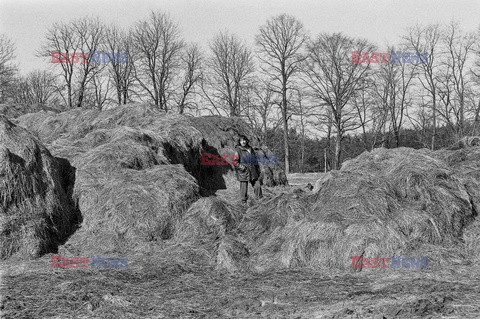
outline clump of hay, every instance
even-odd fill
[[[263,156],[263,158],[268,159],[268,162],[260,164],[261,176],[263,185],[270,187],[279,186],[283,186],[288,185],[288,181],[284,170],[277,164],[276,165],[272,164],[274,155],[279,162],[278,155],[272,153],[268,148],[264,147],[265,148],[256,148],[255,151],[257,155]]]
[[[30,113],[49,114],[51,115],[60,112],[57,109],[43,105],[39,104],[34,104],[30,105],[19,103],[9,103],[7,104],[0,104],[0,115],[4,115],[7,119],[12,120],[22,115]]]
[[[29,257],[37,257],[44,253],[54,251],[59,243],[63,242],[76,228],[79,218],[78,212],[68,196],[70,186],[68,181],[69,167],[56,160],[43,145],[24,129],[16,126],[0,114],[0,174],[1,178],[0,187],[0,258],[7,258],[13,255]]]
[[[171,238],[175,228],[188,206],[199,198],[198,187],[194,178],[179,165],[159,165],[151,168],[140,170],[112,170],[107,174],[102,173],[103,169],[99,167],[80,167],[74,195],[83,214],[84,221],[80,230],[70,239],[67,247],[71,252],[98,253],[123,253],[133,250],[141,250],[146,245]]]
[[[65,138],[74,141],[84,138],[89,133],[98,129],[113,129],[120,126],[128,126],[134,128],[141,128],[155,121],[157,116],[163,116],[167,113],[158,110],[149,105],[137,104],[132,104],[113,109],[102,111],[94,109],[74,109],[54,115],[44,115],[39,117],[36,113],[26,114],[16,119],[16,121],[19,125],[28,129],[37,135],[44,143],[49,144],[59,138]]]
[[[449,148],[449,150],[454,150],[461,149],[465,148],[476,147],[480,146],[480,137],[478,136],[466,136],[462,138],[456,143]]]
[[[341,170],[331,172],[318,180],[313,193],[298,190],[294,193],[284,193],[265,201],[250,209],[241,229],[249,234],[253,268],[262,271],[271,268],[304,266],[318,268],[350,269],[352,256],[373,257],[387,257],[411,253],[421,249],[422,245],[447,245],[457,242],[463,233],[463,228],[474,219],[474,212],[471,197],[463,181],[446,163],[431,156],[431,152],[408,149],[378,149],[345,163]]]
[[[212,197],[202,198],[193,204],[186,213],[175,233],[175,240],[192,250],[197,251],[202,251],[207,255],[210,262],[215,264],[217,270],[226,270],[231,272],[245,269],[249,252],[245,244],[240,238],[236,232],[237,227],[241,220],[243,213],[239,207],[229,204],[218,198],[211,196]]]
[[[233,206],[213,196],[209,197],[201,198],[192,205],[186,213],[181,225],[177,228],[176,236],[177,240],[183,241],[197,237],[210,236],[215,239],[233,231],[238,225],[243,214]]]
[[[476,216],[480,210],[480,148],[474,147],[465,148],[452,151],[446,150],[439,150],[432,153],[434,157],[445,162],[454,172],[457,177],[461,178],[471,198],[471,202],[473,206]]]
[[[480,220],[477,218],[476,220],[465,228],[463,235],[463,240],[465,244],[466,252],[468,256],[474,264],[478,264],[480,261]]]
[[[223,237],[219,244],[217,248],[216,261],[216,270],[225,270],[231,272],[235,272],[244,270],[248,270],[248,260],[250,253],[246,246],[245,242],[241,241],[237,236],[228,235]]]

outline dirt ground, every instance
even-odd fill
[[[480,318],[480,266],[460,262],[438,269],[370,269],[359,272],[343,272],[332,270],[327,273],[309,269],[304,269],[259,273],[235,273],[219,272],[190,258],[188,262],[167,253],[175,250],[166,243],[141,254],[120,257],[128,257],[128,269],[96,269],[88,268],[66,269],[52,269],[51,254],[32,261],[14,260],[0,263],[2,273],[0,286],[1,300],[0,311],[3,318]],[[292,177],[291,184],[298,188],[318,177],[318,175]],[[232,197],[235,193],[224,191],[217,194],[221,197]]]
[[[480,314],[480,289],[479,268],[459,266],[439,271],[408,269],[378,269],[374,271],[351,273],[323,273],[305,269],[257,274],[240,273],[236,274],[220,273],[211,268],[193,264],[172,263],[168,258],[157,258],[153,256],[134,256],[129,258],[129,267],[125,269],[52,269],[50,258],[46,256],[36,261],[1,264],[2,269],[7,272],[2,279],[2,318],[259,318],[478,318]]]

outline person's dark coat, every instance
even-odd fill
[[[251,148],[248,144],[245,148],[240,145],[237,144],[236,151],[238,158],[236,167],[235,165],[237,180],[240,181],[247,181],[247,182],[255,180],[260,177],[260,168],[257,161],[255,152],[252,147]]]

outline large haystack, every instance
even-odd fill
[[[329,173],[318,181],[313,194],[302,192],[283,194],[262,203],[248,211],[248,215],[241,227],[252,240],[249,245],[252,251],[252,264],[258,270],[280,267],[305,266],[319,268],[351,268],[351,256],[375,257],[412,256],[425,245],[447,245],[460,242],[464,227],[472,221],[476,213],[472,203],[473,195],[469,193],[463,179],[455,175],[453,170],[444,162],[435,158],[429,151],[401,148],[392,150],[380,149],[365,153],[346,163],[340,171]]]
[[[145,244],[171,238],[174,228],[186,208],[199,198],[199,186],[193,175],[197,173],[200,165],[202,140],[199,132],[188,128],[187,123],[176,115],[168,116],[164,113],[154,111],[150,108],[123,107],[104,112],[92,110],[81,112],[77,110],[63,113],[53,118],[44,118],[41,124],[37,124],[32,116],[26,115],[18,120],[26,126],[30,124],[34,132],[47,141],[57,155],[68,159],[77,170],[74,196],[82,213],[84,221],[81,228],[63,248],[65,254],[96,253],[122,253],[131,249],[140,250]]]
[[[238,134],[249,134],[248,126],[240,120],[212,117],[205,120],[174,114],[168,114],[148,105],[133,104],[102,111],[76,109],[53,116],[27,114],[16,119],[20,125],[27,127],[51,148],[52,153],[71,162],[77,170],[74,196],[82,213],[84,221],[81,228],[64,247],[71,254],[88,253],[117,253],[132,249],[141,250],[144,245],[171,238],[174,230],[181,220],[185,210],[202,195],[212,194],[219,189],[238,187],[232,166],[201,166],[201,152],[216,154],[226,151],[227,146],[232,151]]]
[[[24,129],[16,126],[0,114],[0,174],[1,178],[0,191],[0,258],[6,258],[15,255],[27,257],[35,257],[47,252],[53,252],[59,243],[63,242],[76,228],[80,217],[70,198],[72,185],[71,177],[72,169],[68,164],[60,160],[55,159],[46,148]]]

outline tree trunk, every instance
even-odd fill
[[[69,83],[67,84],[68,96],[68,107],[71,109],[73,105],[72,96],[72,92],[71,83]]]
[[[431,143],[431,149],[432,151],[435,150],[435,146],[436,128],[436,102],[435,95],[435,91],[434,89],[432,94],[433,100],[433,108],[432,112],[433,120],[433,129]]]
[[[400,137],[398,128],[395,128],[394,126],[394,132],[396,147],[398,148],[400,145]]]
[[[303,125],[302,126],[302,137],[301,154],[301,172],[303,173],[305,172],[304,168],[305,156],[305,132]]]
[[[84,96],[84,84],[82,84],[79,91],[79,95],[77,105],[78,108],[82,107],[83,100]]]
[[[288,135],[288,126],[286,113],[286,109],[283,108],[282,113],[283,122],[284,138],[285,158],[285,173],[288,174],[290,173],[290,169],[289,154]]]
[[[117,86],[117,94],[118,104],[122,104],[122,90],[120,82]]]
[[[342,134],[341,130],[337,127],[337,134],[335,144],[335,168],[336,170],[340,169],[341,149],[341,144]]]
[[[289,149],[288,140],[288,134],[287,111],[287,78],[285,72],[285,66],[286,65],[282,64],[282,112],[283,122],[284,136],[285,158],[285,172],[286,174],[290,173]]]
[[[459,100],[460,108],[459,106],[460,119],[459,128],[460,134],[460,138],[461,138],[465,135],[464,130],[465,132],[464,117],[464,100],[463,93],[459,95]]]
[[[267,120],[266,116],[263,116],[263,130],[264,134],[263,139],[263,144],[266,145],[267,145]]]
[[[127,104],[128,95],[128,91],[126,83],[125,83],[123,87],[123,104]]]

